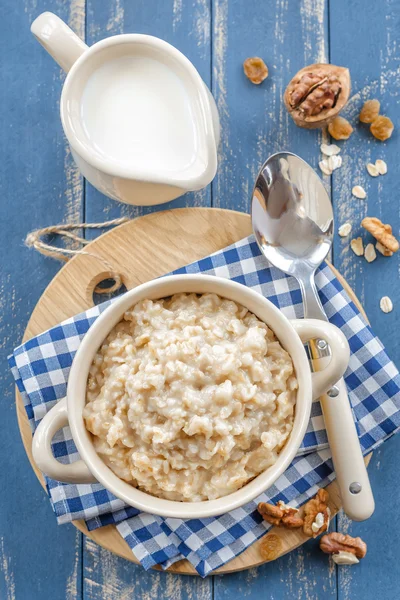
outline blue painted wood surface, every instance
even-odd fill
[[[352,98],[346,113],[355,126],[362,100],[375,96],[382,100],[382,110],[398,124],[399,69],[398,38],[400,0],[378,3],[371,0],[263,0],[56,0],[25,0],[0,7],[1,140],[0,145],[0,220],[2,224],[0,272],[0,324],[1,362],[0,381],[3,406],[0,444],[2,493],[0,503],[0,600],[74,599],[107,600],[120,599],[232,600],[242,596],[251,599],[393,599],[399,597],[400,577],[396,540],[400,534],[400,517],[389,509],[398,500],[400,436],[392,439],[374,454],[370,472],[377,503],[376,514],[366,523],[351,525],[343,515],[337,519],[339,530],[362,536],[369,545],[368,556],[358,567],[336,569],[312,542],[275,562],[247,572],[207,578],[182,577],[144,570],[111,554],[82,537],[72,526],[58,527],[49,504],[28,463],[17,429],[13,386],[4,357],[20,340],[30,312],[59,265],[23,247],[27,231],[63,221],[96,220],[148,212],[112,202],[82,182],[66,145],[58,115],[63,74],[29,34],[30,23],[42,10],[54,10],[91,44],[105,36],[132,31],[151,33],[172,42],[192,60],[216,97],[222,125],[218,175],[209,189],[182,197],[169,206],[213,205],[247,211],[254,176],[266,156],[279,149],[293,150],[317,167],[322,132],[301,130],[294,125],[283,108],[281,97],[286,84],[298,69],[312,62],[329,60],[350,67],[353,83]],[[399,149],[398,130],[384,145],[371,138],[366,127],[357,126],[351,140],[341,143],[344,165],[326,185],[331,188],[337,223],[351,220],[356,233],[363,215],[379,216],[399,233],[398,183],[400,169],[397,158]],[[334,247],[334,261],[362,299],[370,319],[396,363],[400,365],[400,348],[398,344],[398,256],[368,264],[350,252],[347,241],[337,238]],[[249,55],[262,55],[270,68],[270,77],[259,87],[252,86],[242,75],[242,61]],[[372,179],[366,174],[365,163],[383,157],[389,166],[385,178]],[[379,299],[384,293],[392,297],[396,310],[386,316],[379,309]],[[355,182],[363,184],[368,193],[366,202],[353,199],[350,192]]]

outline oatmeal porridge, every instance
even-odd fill
[[[92,433],[95,449],[104,461],[119,477],[146,492],[158,497],[180,501],[196,501],[220,498],[240,488],[275,462],[292,429],[297,386],[292,360],[269,327],[241,305],[213,294],[196,295],[182,293],[166,299],[141,301],[128,310],[100,347],[90,368],[84,417],[87,429]]]

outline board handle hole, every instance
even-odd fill
[[[115,285],[115,280],[111,278],[100,281],[93,293],[93,304],[96,305],[101,304],[101,303],[116,297],[126,292],[128,290],[123,282],[118,289],[113,291],[109,293],[106,290],[103,294],[95,290],[98,288],[107,290],[111,288]]]
[[[120,276],[120,282],[117,283],[116,279],[108,272],[99,273],[99,274],[90,281],[87,290],[87,294],[88,303],[96,306],[102,303],[118,296],[126,292],[127,288],[123,280],[123,276]]]

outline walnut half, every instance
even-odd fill
[[[276,505],[274,505],[267,503],[259,503],[257,508],[264,520],[273,525],[278,526],[282,526],[293,529],[303,527],[303,519],[297,515],[299,510],[286,505],[280,500]]]
[[[364,558],[367,552],[367,544],[359,537],[354,538],[348,535],[336,532],[331,533],[323,536],[320,541],[320,548],[324,553],[331,554],[338,554],[341,552],[346,552],[355,555],[358,560]]]
[[[392,227],[387,224],[383,224],[381,220],[375,217],[366,217],[361,221],[361,225],[368,231],[386,248],[393,253],[399,251],[399,243],[397,239],[393,236],[392,231]]]
[[[315,497],[306,504],[304,508],[304,523],[303,530],[306,535],[314,538],[328,530],[330,519],[330,511],[328,507],[329,493],[324,489],[320,489]]]
[[[290,115],[298,126],[311,129],[323,127],[336,117],[347,102],[350,92],[350,74],[348,69],[329,64],[314,64],[303,68],[292,79],[286,89],[284,96],[284,103]]]

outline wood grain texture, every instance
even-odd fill
[[[252,189],[258,170],[270,154],[280,150],[289,150],[297,153],[314,167],[318,165],[319,145],[324,138],[323,133],[318,130],[311,132],[296,127],[283,106],[282,97],[287,84],[295,73],[306,64],[326,61],[328,54],[328,36],[327,3],[323,0],[307,0],[294,2],[286,0],[271,0],[261,3],[256,0],[213,0],[213,70],[212,89],[220,114],[222,130],[218,173],[212,184],[213,205],[249,211]],[[302,550],[292,558],[279,561],[286,572],[284,579],[271,565],[263,566],[252,579],[246,572],[215,579],[215,597],[237,598],[238,585],[243,595],[255,598],[257,593],[268,588],[268,583],[271,578],[271,597],[303,597],[303,585],[297,578],[297,563],[305,556]],[[244,59],[253,55],[262,56],[269,68],[269,77],[261,86],[255,86],[244,77],[242,65]],[[313,572],[313,587],[316,597],[323,594],[328,580],[332,595],[336,594],[336,573],[329,569],[327,561],[323,561]]]
[[[211,23],[210,0],[173,0],[132,2],[128,0],[115,0],[111,3],[107,0],[88,0],[87,9],[87,43],[91,45],[102,38],[120,33],[142,33],[157,36],[174,45],[190,59],[207,85],[211,87],[210,69],[211,45],[210,29]],[[187,206],[211,206],[211,187],[193,193],[189,193],[169,203],[152,207],[135,207],[119,204],[102,195],[86,182],[86,220],[91,221],[102,221],[107,218],[115,218],[122,215],[132,217],[159,210]]]
[[[332,62],[349,66],[353,83],[352,96],[346,112],[356,130],[348,141],[342,143],[343,167],[334,174],[332,188],[335,216],[338,224],[348,220],[352,223],[355,236],[361,235],[370,242],[370,237],[359,227],[363,216],[376,216],[392,226],[398,236],[400,228],[398,189],[400,173],[399,155],[399,132],[400,56],[396,45],[399,39],[400,3],[390,0],[384,3],[367,3],[362,0],[336,0],[330,4],[330,49]],[[367,560],[356,569],[338,569],[338,597],[342,600],[381,598],[398,598],[400,575],[398,564],[398,550],[395,542],[400,532],[400,516],[396,511],[390,516],[385,508],[389,499],[398,494],[400,479],[398,464],[400,441],[398,435],[382,447],[373,458],[370,474],[376,501],[376,512],[366,523],[352,523],[342,514],[338,519],[338,528],[353,535],[360,535],[368,544]],[[399,308],[396,304],[399,296],[399,274],[400,258],[398,254],[387,260],[378,253],[377,260],[370,264],[354,255],[343,240],[335,239],[334,263],[351,283],[364,305],[374,328],[378,332],[390,355],[398,366],[400,362],[400,347],[398,341]],[[381,112],[391,117],[396,125],[392,138],[383,143],[372,137],[367,126],[358,123],[358,114],[364,100],[377,97],[381,102]],[[386,176],[373,179],[365,170],[366,163],[373,162],[378,158],[385,159],[389,168]],[[379,311],[379,299],[385,295],[391,296],[396,308],[389,315]],[[351,197],[350,191],[355,182],[364,186],[367,192],[367,200],[361,201]]]
[[[211,577],[204,579],[194,576],[177,576],[171,573],[162,573],[154,571],[145,572],[142,567],[119,557],[98,545],[88,538],[85,538],[84,569],[84,590],[83,599],[88,600],[120,600],[163,599],[170,598],[174,600],[213,600],[213,582]]]
[[[51,507],[38,487],[21,445],[15,415],[14,388],[5,358],[19,342],[31,311],[47,284],[59,268],[57,262],[46,260],[23,246],[24,237],[32,229],[59,222],[79,220],[83,209],[82,183],[65,144],[58,112],[58,106],[63,76],[59,69],[33,39],[29,31],[30,23],[37,14],[49,8],[49,3],[41,0],[27,0],[23,2],[2,4],[0,11],[1,86],[0,187],[1,191],[0,210],[0,344],[1,348],[0,393],[2,405],[0,447],[0,479],[2,490],[0,505],[0,598],[7,600],[33,600],[47,598],[61,600],[78,598],[81,593],[81,535],[71,527],[61,528],[56,525]],[[51,7],[80,31],[84,23],[84,12],[75,11],[76,2],[58,0],[51,3]]]
[[[127,290],[223,248],[251,233],[251,220],[247,214],[220,209],[200,208],[186,208],[154,213],[131,221],[102,235],[85,248],[91,255],[77,255],[60,271],[47,288],[34,310],[24,335],[25,341],[75,314],[93,306],[93,290],[104,275],[103,264],[92,256],[107,258],[119,273]],[[92,540],[116,554],[131,561],[136,561],[131,551],[114,526],[103,527],[88,533],[83,521],[74,524]],[[259,550],[260,541],[254,544],[239,556],[216,571],[216,573],[227,573],[250,568],[263,563]],[[282,542],[282,555],[309,540],[302,531],[276,528],[272,531]],[[43,478],[33,462],[31,451],[31,432],[20,395],[17,393],[18,417],[23,441],[33,467],[43,486]],[[340,494],[335,482],[328,486],[330,496],[330,508],[333,516],[340,509]],[[194,568],[185,560],[171,566],[170,571],[176,573],[195,573]],[[337,274],[357,305],[357,300],[343,279]],[[114,558],[110,564],[116,564]]]
[[[108,35],[131,32],[144,33],[158,36],[173,44],[191,60],[207,85],[211,86],[211,0],[164,0],[160,2],[156,0],[135,2],[127,0],[87,0],[87,41],[90,45]],[[211,186],[201,191],[185,195],[165,205],[148,208],[135,207],[118,204],[100,194],[90,184],[86,183],[86,220],[91,221],[99,221],[124,215],[132,217],[172,207],[193,206],[211,206]],[[122,559],[114,558],[110,563],[112,571],[129,586],[131,577]],[[153,574],[152,581],[159,581],[152,589],[153,598],[163,597],[165,577],[161,574]],[[90,580],[84,570],[84,590]],[[198,598],[208,600],[208,591]],[[99,597],[106,598],[106,591],[101,591],[105,594]]]
[[[322,140],[321,130],[310,132],[296,127],[283,105],[282,98],[286,85],[295,73],[306,64],[327,60],[327,3],[323,0],[307,0],[292,2],[285,0],[271,0],[261,3],[257,0],[213,0],[213,68],[212,89],[219,110],[221,121],[221,143],[219,151],[219,167],[217,175],[212,184],[214,205],[248,211],[252,189],[259,169],[269,155],[280,150],[289,150],[297,153],[315,167],[318,163],[318,147]],[[262,56],[269,68],[269,76],[259,87],[253,84],[244,76],[242,64],[248,56]]]
[[[13,385],[5,361],[6,354],[20,341],[28,317],[44,288],[57,271],[57,264],[23,248],[23,239],[30,229],[86,216],[92,220],[142,212],[113,202],[96,193],[87,183],[87,212],[83,203],[82,184],[65,143],[57,110],[63,75],[29,33],[30,22],[43,10],[52,10],[68,21],[83,38],[86,29],[88,43],[120,31],[140,31],[153,33],[167,39],[189,55],[206,82],[210,82],[219,107],[223,129],[218,177],[204,193],[185,196],[170,205],[211,205],[246,210],[254,176],[263,160],[274,150],[294,150],[316,167],[319,159],[318,145],[324,135],[320,132],[307,132],[296,128],[281,107],[281,93],[295,71],[307,64],[324,58],[351,67],[353,94],[348,113],[354,122],[362,99],[376,94],[382,101],[382,109],[398,124],[399,69],[398,36],[400,1],[344,0],[265,0],[261,3],[254,0],[150,0],[133,2],[118,0],[25,0],[0,6],[1,85],[0,106],[2,113],[0,152],[0,216],[2,227],[0,275],[0,342],[2,350],[0,384],[3,401],[0,482],[13,494],[3,494],[0,501],[0,598],[26,600],[91,597],[110,599],[108,580],[119,581],[114,597],[142,599],[173,597],[181,580],[171,575],[168,588],[165,574],[152,573],[150,578],[136,567],[94,546],[84,548],[85,564],[90,564],[96,554],[93,571],[82,582],[81,539],[70,526],[56,527],[54,516],[24,456],[15,421]],[[350,531],[364,536],[369,545],[367,559],[356,568],[329,568],[310,544],[273,564],[245,573],[214,578],[214,587],[193,587],[193,599],[250,597],[283,598],[397,598],[400,578],[393,539],[400,535],[399,515],[387,516],[387,502],[400,485],[397,464],[400,441],[398,436],[383,446],[373,458],[371,476],[377,502],[376,514],[366,523],[353,525]],[[333,177],[333,199],[337,224],[349,219],[356,225],[366,213],[381,217],[399,232],[400,219],[397,192],[399,174],[397,129],[388,143],[374,142],[364,128],[360,129],[343,145],[344,165]],[[399,264],[397,256],[368,265],[350,254],[345,240],[335,239],[334,262],[361,297],[371,321],[396,363],[400,364],[397,305]],[[270,68],[270,78],[258,89],[243,79],[242,59],[255,54],[262,54]],[[365,180],[364,164],[371,158],[384,157],[390,169],[384,178]],[[349,190],[357,178],[367,183],[368,198],[366,204],[351,198]],[[395,310],[388,316],[379,311],[378,298],[386,292],[395,300]],[[134,575],[143,582],[132,591]],[[346,520],[339,519],[339,528],[348,527]]]

